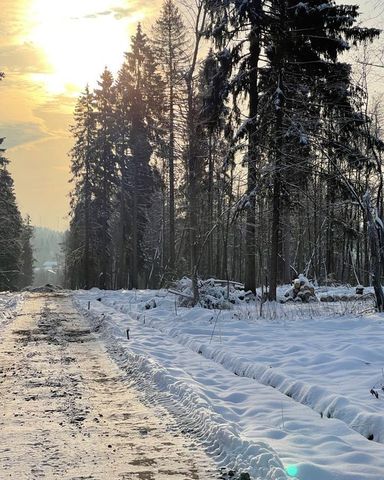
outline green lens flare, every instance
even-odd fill
[[[285,470],[288,475],[293,477],[297,475],[298,471],[298,470],[297,466],[293,465],[288,465]]]

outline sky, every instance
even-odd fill
[[[69,128],[76,99],[87,83],[95,84],[106,65],[115,73],[123,62],[123,53],[129,49],[130,37],[134,32],[139,21],[146,25],[159,11],[161,0],[1,0],[0,31],[0,71],[5,71],[6,77],[0,84],[0,137],[6,137],[4,145],[7,149],[7,156],[11,162],[10,169],[14,179],[17,198],[22,214],[30,214],[34,225],[44,226],[63,231],[68,224],[69,162],[68,153],[72,145]]]
[[[68,153],[72,145],[69,129],[76,98],[88,82],[93,86],[106,66],[116,73],[122,63],[124,52],[129,49],[130,37],[134,32],[139,21],[148,26],[159,13],[162,0],[1,0],[0,31],[0,71],[5,71],[6,77],[0,84],[0,137],[6,137],[4,145],[7,149],[7,156],[11,162],[10,169],[14,179],[17,199],[23,215],[29,214],[34,225],[63,230],[68,226],[68,196],[70,189],[69,159]],[[342,3],[359,3],[363,14],[362,19],[370,25],[384,28],[384,0],[346,0]]]

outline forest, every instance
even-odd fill
[[[31,240],[32,242],[33,230],[29,216],[23,219],[17,205],[13,184],[13,181],[8,169],[9,162],[4,155],[5,150],[0,148],[0,291],[17,290],[32,284],[33,276],[33,254]],[[0,137],[0,146],[4,139]],[[0,81],[2,76],[0,73]]]
[[[383,244],[382,106],[379,98],[371,98],[367,78],[369,52],[375,48],[381,30],[360,26],[358,5],[337,5],[331,0],[314,0],[298,3],[291,0],[246,1],[214,0],[179,1],[165,0],[157,20],[145,29],[139,23],[116,76],[105,67],[95,87],[86,86],[77,101],[72,124],[70,224],[64,243],[66,286],[72,289],[98,287],[105,289],[165,287],[185,274],[193,280],[195,302],[198,298],[198,278],[213,278],[243,282],[247,291],[265,286],[270,300],[276,299],[276,285],[288,283],[302,273],[318,284],[341,283],[379,285],[384,263]],[[2,289],[17,287],[30,281],[31,260],[29,219],[23,222],[17,208],[5,157],[1,161],[1,230],[8,233],[11,241],[1,252]],[[350,52],[358,53],[360,61],[357,65]],[[12,222],[13,234],[7,226],[8,220]]]
[[[66,267],[69,287],[142,288],[163,286],[186,273],[193,279],[214,277],[244,282],[248,291],[265,284],[271,300],[276,298],[276,286],[304,273],[318,282],[372,283],[371,247],[367,232],[370,217],[379,243],[382,233],[382,182],[381,159],[383,148],[379,103],[371,112],[365,75],[357,81],[344,53],[356,46],[364,53],[381,33],[377,29],[358,27],[359,7],[320,0],[300,2],[282,0],[237,2],[213,0],[198,1],[194,7],[166,0],[157,21],[145,32],[140,24],[116,78],[105,68],[94,91],[87,87],[78,100],[73,125],[71,224],[66,243]]]

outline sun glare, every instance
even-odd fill
[[[58,2],[50,0],[32,0],[29,13],[30,28],[27,40],[33,43],[42,50],[53,72],[34,75],[34,80],[44,83],[49,93],[76,93],[88,83],[93,84],[99,77],[105,65],[113,71],[117,71],[123,60],[123,53],[129,47],[129,37],[133,33],[136,22],[143,20],[143,13],[138,11],[127,17],[117,20],[113,13],[113,8],[127,8],[127,2],[104,0],[67,0],[63,2]]]

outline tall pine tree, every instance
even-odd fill
[[[95,151],[95,168],[94,201],[96,216],[98,242],[97,247],[97,255],[99,260],[98,273],[99,287],[103,289],[112,287],[112,259],[113,255],[112,244],[111,222],[114,209],[114,198],[118,181],[115,142],[116,134],[115,111],[115,89],[113,76],[106,67],[98,83],[98,87],[94,92],[95,104],[96,128]]]
[[[21,240],[22,230],[22,220],[16,202],[13,186],[13,181],[7,167],[9,162],[4,156],[4,151],[2,148],[0,151],[0,290],[13,290],[17,289],[22,268],[22,244]],[[2,144],[4,139],[0,139],[0,145]]]
[[[185,101],[186,95],[184,77],[187,67],[188,56],[187,51],[188,45],[185,26],[181,14],[173,0],[165,0],[160,15],[153,28],[153,40],[154,50],[165,79],[166,95],[165,113],[167,134],[165,155],[168,165],[169,216],[169,254],[168,265],[170,272],[174,272],[175,267],[176,253],[175,210],[175,194],[176,180],[175,169],[177,160],[180,156],[180,151],[177,147],[177,140],[180,136],[180,107]]]
[[[24,220],[22,225],[21,238],[21,245],[22,249],[21,258],[21,273],[19,283],[19,288],[23,288],[32,285],[34,277],[33,268],[34,261],[32,245],[32,241],[34,230],[31,224],[30,216],[27,216]]]
[[[356,6],[336,6],[332,0],[323,2],[319,0],[298,3],[292,0],[274,0],[266,4],[258,0],[242,2],[218,0],[205,0],[210,16],[210,27],[207,32],[216,42],[222,62],[222,70],[228,81],[222,92],[222,99],[231,97],[233,104],[233,117],[238,124],[245,108],[237,100],[247,97],[248,110],[245,121],[234,138],[238,141],[246,137],[248,145],[246,159],[248,170],[248,184],[246,200],[243,204],[247,210],[247,236],[246,241],[247,259],[246,288],[255,290],[256,284],[256,195],[261,192],[262,184],[261,173],[264,166],[263,158],[273,157],[273,172],[269,182],[272,192],[272,219],[270,229],[270,261],[269,270],[270,298],[275,300],[281,239],[281,197],[283,189],[282,172],[287,170],[287,155],[298,147],[302,159],[311,153],[306,144],[308,136],[300,127],[318,123],[325,110],[311,108],[311,101],[315,96],[315,90],[319,80],[327,80],[339,67],[337,60],[339,55],[349,48],[349,41],[354,43],[377,36],[378,31],[355,27],[358,10]],[[267,61],[267,66],[261,68],[261,53]],[[315,113],[317,117],[309,122],[308,116]],[[303,98],[308,103],[304,109]]]
[[[76,270],[76,274],[73,279],[72,288],[81,287],[87,289],[98,284],[96,277],[97,266],[96,255],[97,229],[95,220],[96,216],[94,201],[97,182],[96,175],[96,121],[94,97],[87,86],[84,92],[79,98],[75,109],[74,124],[71,130],[75,143],[70,153],[72,161],[71,165],[72,181],[74,188],[71,194],[72,217],[70,226],[73,236],[72,241],[76,241],[76,248],[74,244],[68,252],[67,265],[72,265],[71,269]]]
[[[122,142],[122,133],[125,137],[124,144],[124,152],[120,158],[120,166],[123,182],[124,193],[121,198],[127,204],[123,210],[125,217],[121,220],[126,223],[127,257],[127,263],[129,274],[129,287],[136,288],[146,283],[145,277],[139,273],[145,273],[142,243],[147,221],[147,211],[151,206],[153,193],[156,186],[153,170],[150,161],[163,135],[162,118],[164,99],[164,86],[163,81],[158,71],[158,65],[148,39],[139,23],[136,34],[132,37],[131,50],[125,55],[126,59],[119,74],[118,83],[116,87],[125,106],[124,117],[125,131],[120,133],[120,146]]]

